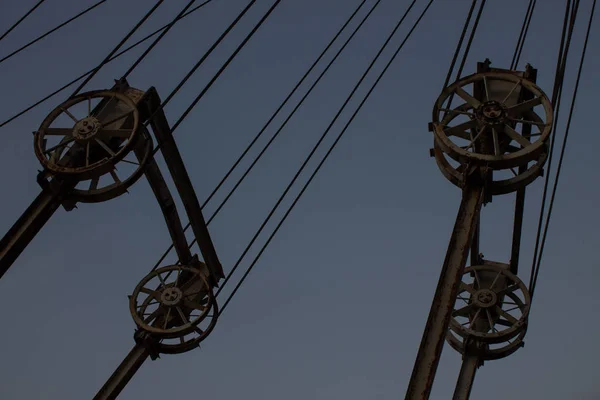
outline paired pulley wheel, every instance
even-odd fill
[[[212,289],[198,268],[187,266],[174,265],[154,270],[139,283],[130,297],[130,311],[137,327],[159,339],[161,352],[180,352],[197,346],[213,329],[217,319],[218,311]]]
[[[486,343],[502,343],[519,335],[526,325],[530,307],[530,294],[522,281],[503,266],[491,264],[485,264],[466,268],[460,286],[450,324],[450,329],[459,336],[465,339],[471,339]],[[471,283],[465,282],[466,278],[471,279]]]
[[[433,112],[433,127],[436,146],[444,153],[459,163],[467,165],[484,165],[495,170],[514,168],[524,165],[531,161],[539,161],[541,154],[545,152],[552,125],[552,108],[548,99],[542,90],[531,81],[513,74],[500,72],[486,72],[474,74],[459,80],[445,89],[436,101]],[[450,97],[461,99],[466,103],[458,108],[450,109],[444,107]],[[520,101],[523,97],[529,99]]]
[[[96,179],[114,170],[116,164],[123,159],[133,148],[139,135],[139,113],[135,103],[131,98],[124,94],[112,91],[92,91],[75,96],[59,106],[48,115],[34,134],[34,152],[44,168],[56,175],[69,175],[79,180]]]
[[[542,151],[535,162],[527,162],[517,168],[510,168],[502,170],[497,170],[492,172],[488,188],[491,195],[499,195],[513,192],[531,183],[543,173],[543,167],[547,159],[547,151]],[[442,151],[437,141],[434,140],[433,155],[440,170],[445,177],[455,185],[461,188],[465,186],[468,174],[469,164],[461,164],[450,157]],[[470,104],[464,104],[451,111],[444,120],[446,126],[453,125],[453,121],[471,108]],[[514,147],[507,147],[508,150],[517,149]]]
[[[481,360],[485,361],[501,359],[511,355],[524,346],[524,338],[526,334],[526,325],[516,337],[511,338],[499,343],[485,343],[482,347],[478,355]],[[456,334],[451,329],[447,334],[446,339],[452,348],[463,355],[467,353],[467,347],[466,342],[471,339],[466,339]]]

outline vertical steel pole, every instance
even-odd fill
[[[429,398],[435,375],[441,354],[458,290],[468,255],[483,199],[483,185],[479,182],[474,182],[467,185],[463,192],[463,196],[439,280],[413,370],[405,399],[410,400],[425,400]]]
[[[460,372],[453,397],[453,400],[467,400],[469,399],[475,376],[477,370],[480,364],[480,360],[477,354],[467,351],[463,358]]]

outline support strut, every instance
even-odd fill
[[[225,277],[201,210],[201,207],[179,151],[176,144],[164,112],[161,110],[154,115],[150,121],[151,125],[156,137],[168,168],[184,205],[187,214],[195,237],[205,262],[211,273],[212,284],[215,285],[221,279]],[[148,99],[156,102],[149,107],[158,109],[160,105],[160,99],[154,88],[149,90],[152,94]]]
[[[476,372],[481,363],[477,352],[467,351],[463,358],[460,372],[453,397],[453,400],[468,400],[471,392]]]
[[[434,379],[448,329],[453,308],[471,245],[483,199],[483,184],[478,179],[465,187],[461,203],[433,301],[406,394],[406,400],[425,400],[429,398]],[[479,175],[481,170],[477,169],[475,175]]]
[[[4,275],[45,224],[47,223],[54,213],[62,204],[65,192],[67,192],[75,186],[69,182],[55,181],[57,188],[46,187],[42,191],[9,230],[0,241],[0,279]]]
[[[144,362],[150,355],[149,351],[142,344],[138,343],[133,348],[95,396],[94,396],[93,400],[115,400],[120,393]]]

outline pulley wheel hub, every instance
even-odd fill
[[[76,123],[73,129],[73,135],[76,140],[84,141],[92,139],[96,133],[100,130],[102,125],[98,119],[92,116],[87,116],[89,117],[84,118]]]
[[[478,115],[481,121],[486,124],[498,125],[503,123],[506,112],[505,107],[500,103],[496,101],[487,101],[482,104],[478,110]]]
[[[483,308],[487,308],[494,307],[497,302],[497,296],[495,292],[491,290],[487,289],[482,289],[477,291],[473,298],[474,301],[478,307]]]
[[[170,287],[163,290],[161,297],[161,303],[166,306],[174,306],[178,305],[181,301],[183,297],[183,293],[179,288],[175,287]]]

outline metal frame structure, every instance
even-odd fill
[[[425,400],[429,398],[445,339],[464,356],[453,399],[464,400],[469,398],[476,371],[484,361],[506,357],[522,347],[527,325],[530,297],[526,287],[517,277],[526,186],[542,174],[548,151],[548,140],[552,124],[552,111],[548,98],[534,83],[538,72],[529,66],[523,71],[513,71],[491,68],[489,60],[477,64],[477,73],[461,79],[444,90],[436,103],[430,130],[434,132],[434,147],[431,152],[444,176],[462,189],[462,199],[406,395],[407,400]],[[516,201],[510,263],[504,264],[484,260],[479,248],[481,230],[479,220],[482,204],[491,202],[494,195],[516,192]],[[454,96],[466,102],[456,108],[450,109]],[[502,308],[509,303],[515,305],[510,311],[520,314],[515,317]],[[452,142],[455,138],[463,140],[469,144],[461,147]],[[541,117],[533,110],[537,106],[543,107],[545,115]],[[499,177],[507,171],[512,171],[513,177],[506,179]],[[451,126],[456,117],[463,117],[464,122]],[[472,276],[473,282],[468,284],[463,281],[464,276]],[[473,84],[471,94],[462,88]],[[471,266],[465,269],[470,251]],[[459,318],[467,319],[466,323],[458,323]],[[539,132],[532,133],[534,127],[539,128]],[[519,124],[521,132],[516,131]]]
[[[160,353],[176,354],[194,349],[210,334],[218,319],[218,307],[212,291],[225,276],[206,225],[199,202],[161,105],[160,97],[155,89],[151,88],[145,92],[130,87],[126,80],[120,80],[109,90],[83,93],[68,100],[50,113],[34,136],[36,154],[44,167],[37,179],[42,191],[0,241],[0,278],[5,273],[61,205],[68,211],[74,210],[77,202],[102,202],[121,195],[144,174],[159,204],[179,260],[177,265],[155,269],[141,281],[130,298],[130,309],[137,327],[134,336],[136,344],[94,398],[99,399],[115,399],[147,358],[156,359]],[[191,252],[174,199],[154,157],[152,136],[145,125],[150,125],[183,204],[200,251],[203,261]],[[127,153],[133,153],[137,159],[135,172],[122,181],[116,174],[116,164],[124,160]],[[88,115],[80,120],[69,110],[72,105],[88,102]],[[73,128],[51,127],[61,114],[65,114],[75,122]],[[104,175],[110,175],[114,181],[104,187],[100,187]],[[49,136],[61,137],[57,145],[48,147]],[[158,288],[148,288],[143,285],[158,277]],[[96,106],[92,107],[93,98],[102,98]],[[82,189],[80,183],[90,181],[89,187]],[[150,317],[146,314],[153,305],[155,309]],[[168,277],[176,277],[175,281],[167,283]],[[145,299],[140,306],[139,300],[146,295]]]

